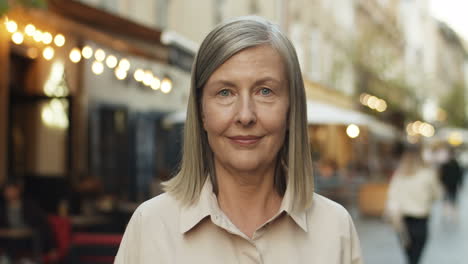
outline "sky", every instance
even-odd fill
[[[465,41],[468,41],[468,0],[430,0],[430,5],[431,13],[438,19],[445,22],[461,36],[463,37]]]

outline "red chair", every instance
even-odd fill
[[[114,234],[92,233],[74,233],[72,240],[72,246],[70,254],[71,259],[70,263],[91,264],[112,264],[123,236],[122,234]]]
[[[66,217],[62,217],[55,215],[48,215],[48,221],[54,233],[55,238],[57,243],[57,254],[51,255],[50,254],[43,257],[43,262],[47,264],[48,263],[55,263],[64,261],[68,255],[70,249],[71,241],[71,224],[70,219]]]

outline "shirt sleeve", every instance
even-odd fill
[[[396,174],[391,178],[388,188],[387,197],[387,203],[390,202],[396,203],[396,199],[398,196],[398,189],[399,181],[401,176],[400,176]]]
[[[350,215],[348,214],[349,227],[350,237],[350,242],[349,246],[350,254],[350,264],[361,264],[363,263],[361,250],[360,243],[354,224]]]
[[[383,213],[383,217],[391,222],[395,222],[396,220],[397,222],[400,217],[401,212],[400,211],[400,203],[399,205],[398,197],[400,197],[399,192],[399,186],[400,176],[394,175],[390,181],[387,194],[387,198],[385,204],[384,212]]]
[[[136,264],[140,263],[140,256],[141,230],[141,220],[142,216],[140,211],[141,210],[137,209],[132,216],[127,226],[122,240],[120,244],[118,252],[115,259],[114,264]]]

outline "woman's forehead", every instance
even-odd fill
[[[225,82],[241,80],[249,78],[257,82],[282,82],[287,79],[286,72],[286,66],[282,57],[278,51],[269,45],[262,45],[245,49],[237,53],[220,65],[211,75],[207,82],[211,84],[217,82]]]

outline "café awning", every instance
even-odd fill
[[[307,103],[307,119],[309,124],[326,124],[347,125],[351,124],[360,125],[366,125],[371,121],[371,117],[367,115],[351,109],[347,109],[335,106],[330,104],[314,101],[309,100]]]
[[[352,109],[348,109],[325,103],[316,101],[308,100],[307,105],[307,118],[309,124],[324,125],[348,125],[353,124],[366,127],[374,135],[384,140],[393,140],[399,138],[399,132],[394,127],[371,116]]]

